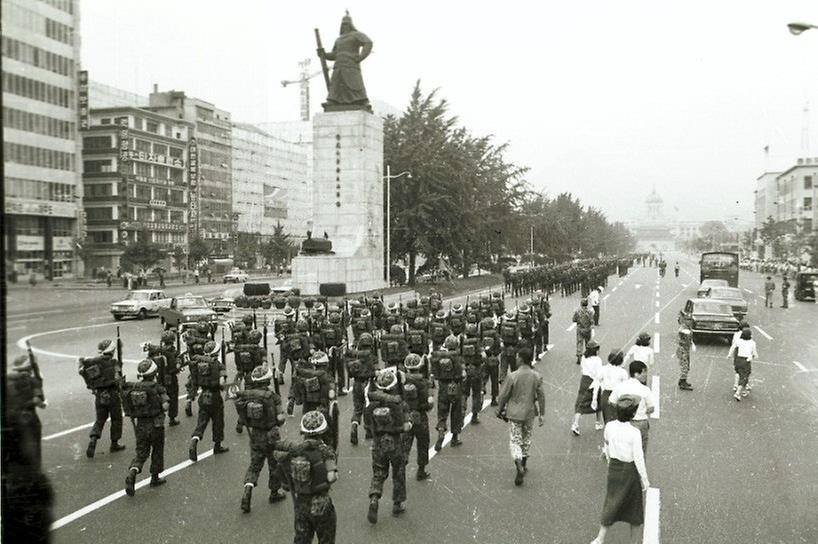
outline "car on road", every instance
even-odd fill
[[[223,275],[223,283],[242,283],[247,282],[248,278],[248,274],[240,269],[238,268],[234,268]]]
[[[231,311],[235,306],[235,302],[234,298],[226,296],[220,296],[213,299],[209,301],[211,308],[218,313],[227,313]]]
[[[712,287],[707,291],[706,298],[723,301],[729,304],[734,316],[741,321],[748,314],[748,304],[743,295],[740,289],[729,287]]]
[[[703,280],[697,290],[697,297],[702,297],[706,296],[708,290],[713,287],[729,287],[727,280],[719,279],[707,279]]]
[[[734,315],[729,303],[715,299],[697,297],[687,300],[678,317],[678,322],[691,330],[694,335],[710,335],[723,337],[730,341],[734,333],[740,329],[739,321]]]
[[[155,316],[159,315],[162,308],[170,307],[171,299],[165,296],[164,292],[160,290],[146,289],[132,290],[126,299],[112,304],[110,310],[115,320],[120,320],[124,317],[135,317],[139,319],[144,319],[149,316]]]
[[[168,307],[161,309],[159,314],[162,325],[165,330],[176,328],[180,330],[193,325],[202,320],[206,321],[212,325],[216,324],[218,315],[216,311],[208,304],[204,297],[186,293],[185,295],[172,298]]]
[[[818,284],[818,272],[800,272],[796,274],[794,282],[794,296],[796,300],[806,300],[810,299],[814,301],[816,300],[816,284]]]

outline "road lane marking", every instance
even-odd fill
[[[44,317],[40,316],[38,317],[33,317],[22,319],[17,319],[9,318],[8,321],[10,323],[17,324],[21,324],[35,322],[43,321]]]
[[[655,313],[654,322],[656,325],[660,324],[660,313],[658,312]]]
[[[109,495],[74,512],[55,521],[50,527],[50,531],[54,531],[82,517],[111,503],[116,500],[126,496],[124,489]],[[194,462],[188,459],[163,471],[159,477],[165,477],[184,469],[194,464]],[[140,489],[149,485],[150,480],[150,476],[137,482],[134,489]],[[213,448],[198,455],[198,463],[213,455]]]
[[[447,446],[452,441],[453,435],[451,431],[448,431],[445,436],[443,441],[441,450]],[[464,417],[463,422],[463,428],[470,424],[472,419],[473,414],[470,412]],[[428,456],[430,461],[439,453],[433,446],[429,448]],[[481,412],[485,410],[491,403],[489,399],[484,399],[481,410]],[[461,432],[462,435],[462,429]]]
[[[660,488],[649,487],[646,493],[646,500],[643,531],[643,544],[659,544],[660,540]]]
[[[605,301],[609,298],[610,294],[606,294],[602,299],[604,301]]]
[[[773,337],[771,336],[759,326],[754,326],[754,328],[758,330],[767,340],[773,340]]]
[[[566,332],[570,332],[575,329],[576,325],[576,323],[572,323],[566,330]]]
[[[749,289],[745,288],[744,287],[744,291],[751,294],[754,292]]]
[[[635,289],[637,289],[641,288],[641,284],[636,284],[634,285]]]
[[[660,403],[661,399],[660,390],[660,376],[652,376],[651,388],[654,406],[655,407],[654,411],[650,414],[650,418],[655,419],[660,419]]]
[[[23,313],[15,314],[11,314],[7,315],[7,320],[12,320],[21,317],[36,316],[40,316],[46,314],[60,313],[64,313],[66,310],[49,310],[47,311],[40,311]]]
[[[660,306],[660,302],[658,299],[655,303],[655,305],[658,309]]]
[[[618,286],[616,286],[612,288],[612,292],[615,292],[617,290]]]
[[[808,371],[807,367],[801,363],[797,361],[793,361],[793,364],[799,368],[802,372],[804,372]]]
[[[661,337],[659,332],[657,330],[654,335],[653,347],[654,353],[660,353],[660,343]]]

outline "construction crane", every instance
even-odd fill
[[[302,73],[299,79],[295,80],[282,80],[281,83],[284,88],[289,85],[298,83],[300,87],[301,113],[301,119],[304,121],[310,121],[309,98],[309,80],[321,74],[320,70],[310,74],[310,64],[311,60],[308,58],[298,63]]]

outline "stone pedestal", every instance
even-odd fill
[[[382,171],[383,165],[383,124],[381,118],[365,111],[342,111],[316,114],[313,121],[314,138],[313,189],[313,236],[320,238],[326,232],[333,245],[334,255],[297,256],[292,263],[293,283],[305,294],[317,294],[321,283],[346,283],[348,292],[384,288],[383,220],[384,200]]]

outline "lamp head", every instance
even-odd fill
[[[795,35],[799,35],[805,31],[813,27],[813,25],[798,22],[794,22],[787,25],[789,30],[791,34]]]

